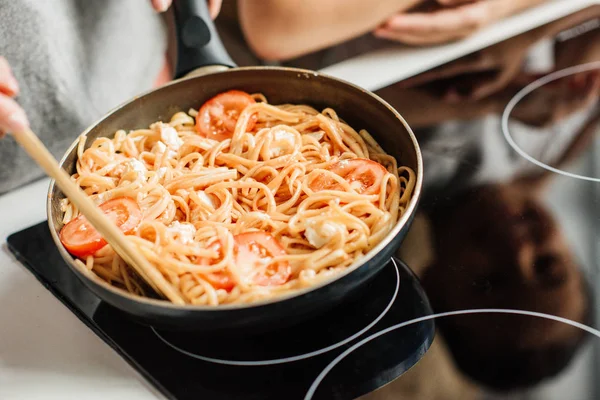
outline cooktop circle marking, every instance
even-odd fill
[[[394,325],[377,332],[359,341],[340,354],[326,366],[322,372],[318,375],[305,396],[303,400],[311,400],[320,384],[326,376],[337,364],[354,351],[371,341],[392,331],[417,323],[444,317],[471,314],[484,313],[513,314],[530,316],[544,318],[567,324],[579,328],[600,338],[600,331],[584,324],[560,317],[548,314],[530,311],[509,309],[470,309],[433,314],[417,318]]]
[[[395,260],[391,258],[396,274],[396,286],[393,294],[388,304],[379,316],[376,317],[372,322],[362,329],[354,334],[341,341],[326,347],[310,352],[294,356],[275,359],[265,360],[244,361],[238,360],[229,360],[210,357],[199,355],[183,349],[172,343],[162,336],[159,333],[153,326],[151,328],[155,335],[164,343],[175,350],[190,357],[213,363],[237,366],[260,366],[273,365],[293,362],[313,357],[330,351],[340,347],[352,341],[366,332],[375,325],[385,316],[392,306],[396,299],[399,291],[400,279],[399,269]]]
[[[600,69],[600,62],[592,62],[559,70],[549,74],[529,84],[519,91],[508,103],[502,115],[501,122],[502,130],[505,138],[509,144],[517,153],[530,162],[549,171],[573,178],[578,179],[595,182],[600,182],[600,178],[586,176],[569,172],[553,167],[538,160],[527,153],[517,144],[511,135],[508,126],[510,114],[519,102],[530,93],[546,84],[571,75],[596,69]]]

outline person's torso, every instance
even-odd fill
[[[33,129],[58,158],[84,129],[113,107],[149,88],[160,70],[166,49],[166,31],[161,16],[154,13],[149,0],[55,0],[49,1],[22,0],[0,3],[0,55],[7,58],[20,85],[20,93],[17,99],[27,113]],[[0,141],[0,194],[41,176],[41,172],[11,138]]]

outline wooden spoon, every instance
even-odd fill
[[[185,304],[182,298],[172,286],[168,283],[164,277],[148,260],[143,257],[138,249],[130,242],[126,238],[122,231],[105,216],[91,200],[59,165],[56,160],[40,140],[30,129],[12,133],[14,138],[46,173],[50,177],[54,179],[61,190],[111,246],[157,293],[167,298],[175,304],[181,305]]]

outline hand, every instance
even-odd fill
[[[29,124],[24,111],[12,98],[18,94],[19,89],[18,84],[12,73],[9,65],[6,59],[0,56],[0,139],[6,132],[13,131],[20,131],[28,128]]]
[[[565,41],[559,41],[555,42],[555,47],[554,51],[555,59],[555,69],[562,69],[573,66],[597,61],[600,60],[600,29],[595,29]]]
[[[207,0],[208,4],[209,10],[210,15],[213,20],[217,17],[220,11],[222,3],[222,0]],[[157,12],[165,12],[171,5],[173,0],[152,0],[152,5]]]
[[[438,0],[438,3],[445,7],[429,12],[399,13],[391,17],[373,32],[375,36],[412,45],[429,45],[445,43],[465,38],[482,28],[498,20],[541,2],[545,0]]]
[[[375,36],[412,45],[433,45],[458,40],[469,36],[481,28],[491,23],[495,18],[496,0],[488,0],[465,4],[450,8],[444,8],[429,12],[399,13],[391,17],[381,26],[374,31]]]
[[[590,106],[600,99],[600,70],[592,70],[563,78],[540,87],[529,94],[518,103],[511,113],[511,117],[531,126],[543,128],[564,119],[576,112]],[[538,78],[537,76],[523,76],[516,80],[521,81],[520,87]]]

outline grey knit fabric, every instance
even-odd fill
[[[155,13],[149,0],[0,0],[0,55],[6,57],[19,83],[21,91],[17,100],[27,112],[33,129],[56,157],[60,157],[79,133],[114,106],[151,87],[162,65],[166,48],[166,29],[161,16]],[[0,141],[0,194],[43,176],[41,172],[10,136]]]

